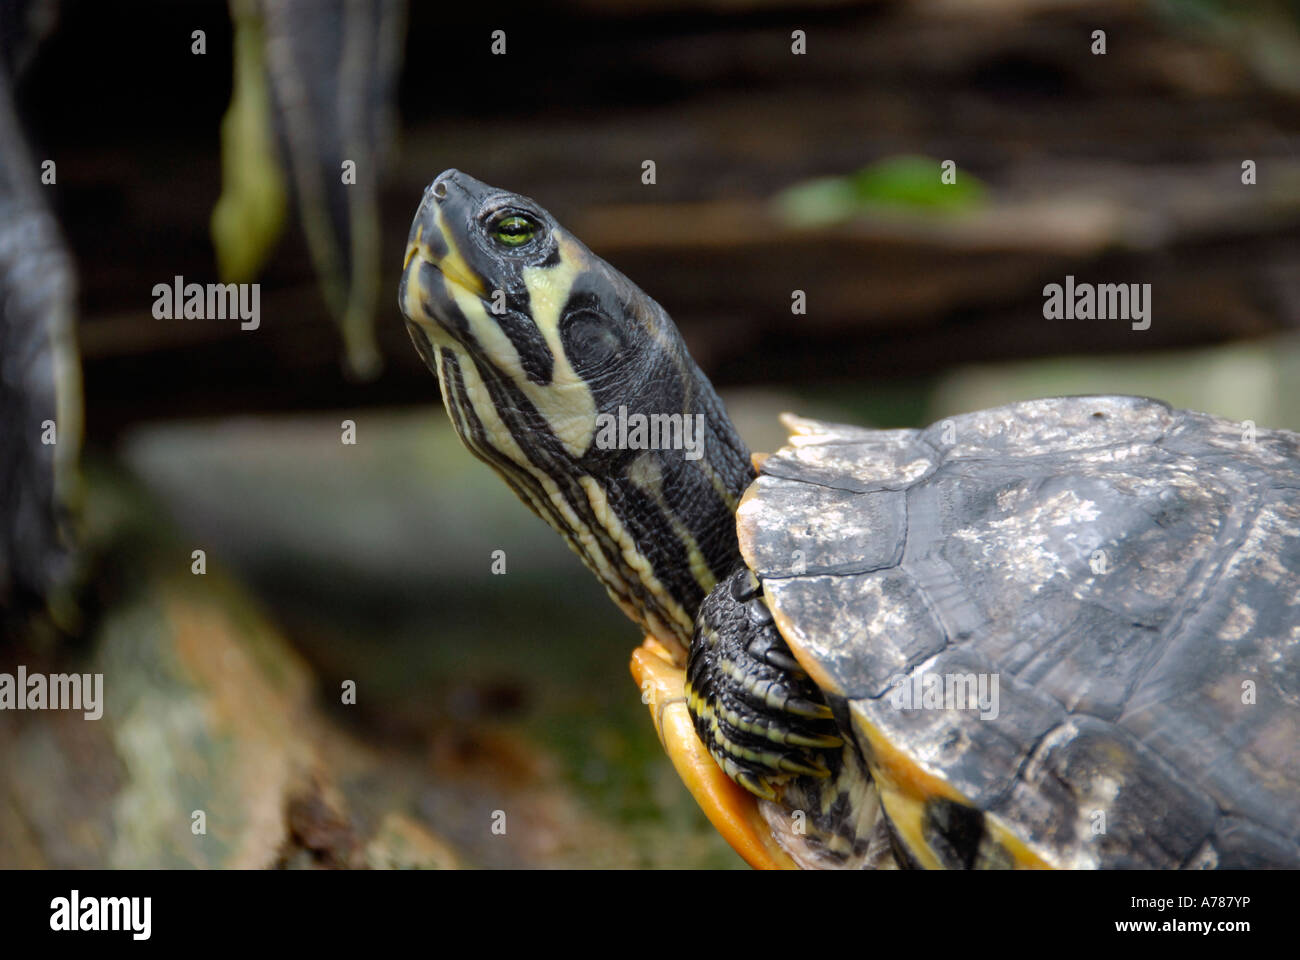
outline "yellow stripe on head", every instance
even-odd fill
[[[439,270],[458,290],[482,299],[487,295],[483,280],[470,267],[461,253],[453,232],[449,229],[442,210],[435,207],[435,221],[440,239],[446,247],[446,253],[435,261]],[[429,258],[430,262],[435,262],[431,252]]]
[[[618,606],[680,652],[691,639],[695,611],[710,587],[739,563],[732,516],[739,494],[752,477],[747,452],[663,309],[566,231],[533,200],[490,187],[456,171],[447,171],[428,187],[412,226],[398,299],[417,349],[438,375],[452,422],[468,448],[500,473],[522,500],[559,532],[603,582]],[[649,442],[611,424],[629,411],[643,421],[676,424]]]
[[[550,383],[538,384],[529,377],[516,347],[490,312],[483,297],[455,280],[450,286],[455,303],[468,322],[469,331],[499,371],[510,377],[516,386],[545,419],[552,432],[572,456],[581,457],[591,444],[596,424],[596,404],[589,385],[574,371],[561,342],[559,328],[561,313],[582,263],[572,245],[560,241],[558,248],[559,262],[553,265],[522,268],[522,276],[528,292],[532,320],[552,354],[553,365]],[[443,270],[450,281],[455,278]]]

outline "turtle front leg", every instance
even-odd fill
[[[697,733],[716,762],[731,779],[755,795],[770,800],[777,799],[776,787],[796,776],[827,778],[844,745],[831,712],[818,688],[798,664],[777,629],[757,578],[743,566],[717,586],[703,602],[696,620],[696,632],[688,654],[686,687],[687,705]]]

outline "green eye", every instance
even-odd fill
[[[506,246],[517,247],[526,243],[534,237],[538,226],[531,219],[517,215],[513,215],[504,218],[495,225],[493,236],[499,242]]]

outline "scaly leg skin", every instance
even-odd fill
[[[713,590],[701,606],[687,662],[687,703],[698,733],[721,768],[740,785],[763,799],[776,800],[775,787],[797,776],[830,778],[829,762],[843,745],[829,707],[814,683],[800,667],[777,630],[757,580],[749,570],[742,568]]]
[[[712,590],[701,607],[687,663],[686,702],[696,731],[715,761],[731,779],[760,798],[760,809],[781,845],[803,866],[886,866],[891,864],[886,820],[880,816],[875,787],[854,744],[843,739],[824,695],[797,662],[777,629],[756,576],[743,567]]]

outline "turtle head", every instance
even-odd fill
[[[398,303],[411,324],[434,345],[450,345],[541,399],[544,387],[550,399],[541,405],[554,432],[572,447],[585,447],[595,419],[593,386],[648,374],[668,354],[685,352],[676,331],[660,329],[666,317],[627,279],[596,257],[534,200],[489,186],[455,169],[443,173],[428,186],[412,223]],[[635,402],[638,383],[625,383],[621,402]]]
[[[689,644],[695,612],[707,591],[740,563],[733,516],[740,495],[753,477],[747,450],[666,312],[627,278],[590,251],[534,200],[489,186],[456,170],[447,170],[427,187],[411,227],[398,299],[416,349],[437,375],[452,423],[468,449],[495,469],[525,503],[562,534],[627,613],[675,650]]]

